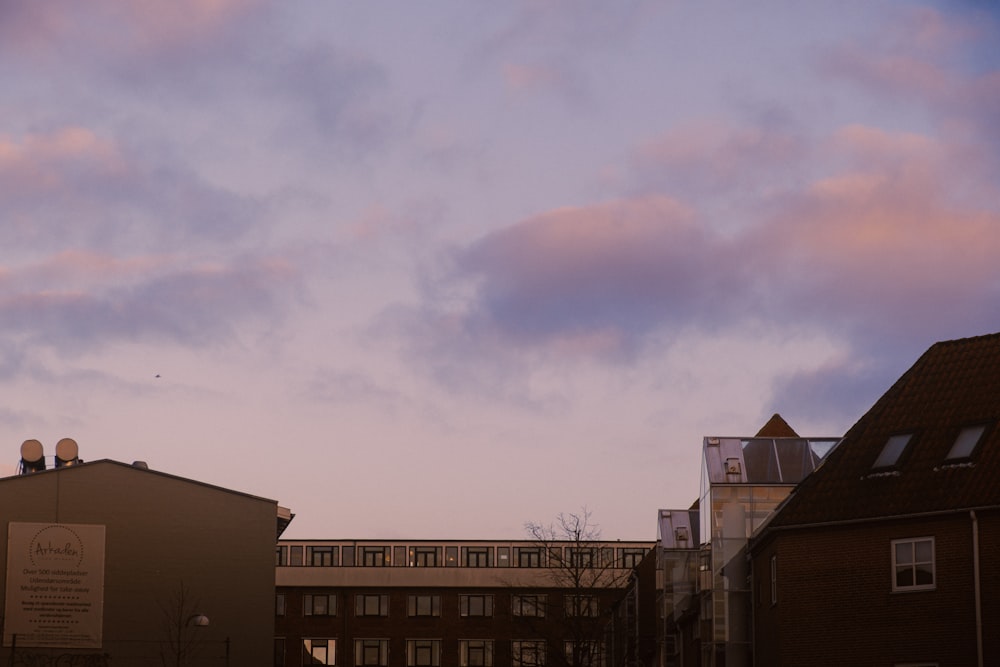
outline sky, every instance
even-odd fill
[[[606,539],[655,539],[658,508],[687,508],[697,497],[703,436],[751,436],[776,412],[803,436],[841,436],[933,342],[1000,331],[1000,5],[995,2],[558,0],[382,2],[222,0],[0,0],[0,435],[0,474],[12,474],[24,439],[40,439],[50,456],[63,436],[77,440],[83,460],[147,461],[149,468],[277,500],[297,515],[284,537],[342,539],[518,539],[525,525],[586,508]]]

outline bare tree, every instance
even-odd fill
[[[529,538],[538,544],[541,557],[539,565],[545,569],[553,594],[545,597],[545,612],[524,620],[534,632],[541,633],[548,643],[548,660],[545,664],[558,667],[589,667],[604,664],[604,646],[614,608],[625,595],[633,571],[616,561],[614,545],[602,541],[599,525],[594,522],[590,511],[584,507],[579,513],[561,513],[549,525],[532,522],[525,523],[525,530]]]
[[[162,667],[185,667],[193,663],[203,647],[197,635],[201,627],[208,624],[208,619],[200,613],[200,600],[192,596],[182,580],[178,587],[169,598],[160,603],[163,639],[160,644],[160,656]]]

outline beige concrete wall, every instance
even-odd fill
[[[6,561],[6,528],[9,521],[97,524],[106,526],[106,540],[103,651],[112,654],[112,664],[145,665],[159,664],[158,645],[171,625],[164,620],[164,609],[177,606],[175,600],[183,586],[192,610],[209,616],[209,627],[185,629],[202,644],[201,657],[191,665],[225,665],[225,638],[230,638],[230,665],[268,666],[272,649],[276,512],[275,502],[112,462],[91,462],[77,467],[0,480],[0,560],[0,595],[5,591]]]

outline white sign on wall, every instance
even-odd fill
[[[15,639],[17,647],[97,648],[102,647],[103,598],[105,559],[105,526],[101,525],[10,522],[8,527],[6,590],[2,646],[11,646]]]

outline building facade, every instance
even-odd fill
[[[277,572],[275,666],[324,665],[362,665],[419,667],[576,665],[581,667],[636,663],[640,634],[647,654],[655,643],[655,622],[639,623],[644,603],[652,614],[654,595],[646,589],[655,586],[655,567],[646,566],[645,584],[640,587],[640,565],[653,551],[654,542],[427,541],[281,540],[276,551]]]
[[[0,524],[5,532],[0,544],[0,593],[3,597],[3,654],[7,665],[71,664],[148,666],[181,665],[204,667],[229,665],[270,666],[273,631],[274,548],[278,534],[292,516],[269,500],[127,464],[105,460],[91,462],[63,461],[57,468],[38,458],[24,466],[25,474],[0,479]]]

